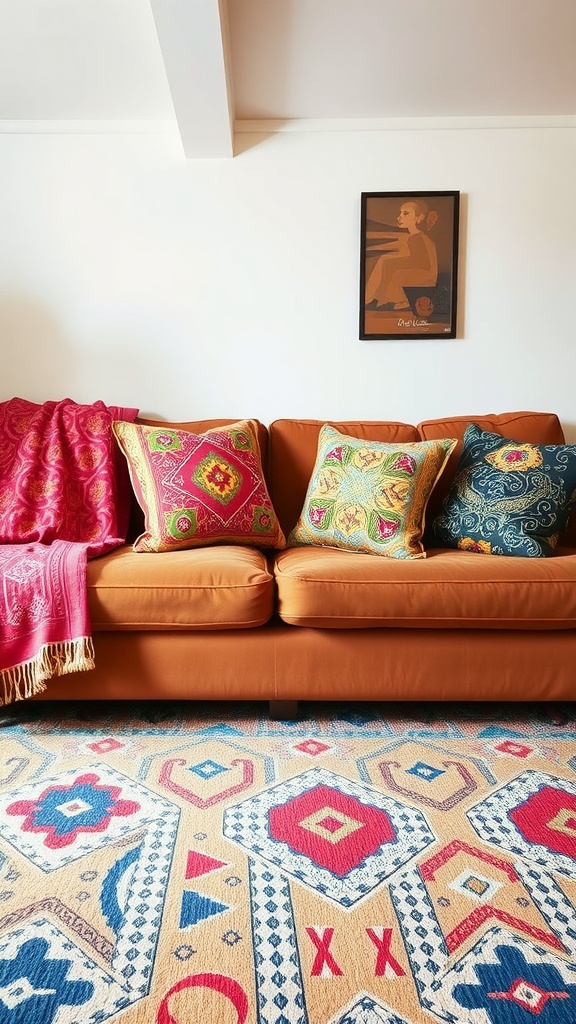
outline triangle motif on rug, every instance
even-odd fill
[[[209,873],[227,865],[227,863],[197,851],[189,850],[188,853],[185,878],[188,879],[195,878]]]
[[[216,915],[230,909],[228,905],[212,899],[197,892],[193,891],[185,891],[182,896],[179,928],[183,929],[191,927]]]

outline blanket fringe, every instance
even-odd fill
[[[0,706],[29,698],[46,690],[46,681],[52,677],[79,671],[94,669],[94,650],[92,637],[80,637],[72,640],[46,644],[39,651],[35,657],[24,663],[0,671]]]

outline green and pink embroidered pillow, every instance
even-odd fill
[[[451,489],[444,502],[442,510],[432,523],[432,535],[436,544],[488,554],[533,557],[544,557],[552,555],[560,534],[564,532],[576,500],[576,445],[542,445],[522,443],[482,429],[472,422],[465,431],[461,456]]]
[[[422,540],[426,507],[432,490],[457,442],[453,439],[399,443],[372,442],[348,436],[325,424],[320,430],[316,461],[300,517],[288,540],[288,546],[309,545],[324,546],[397,558],[425,558]]]
[[[240,544],[269,548],[285,547],[285,539],[271,502],[263,475],[256,423],[250,419],[199,434],[180,429],[155,427],[118,421],[113,426],[115,436],[126,458],[134,491],[145,516],[145,530],[132,545],[135,551],[159,552],[221,543]]]

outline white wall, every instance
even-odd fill
[[[0,336],[2,347],[1,401],[17,394],[37,401],[68,396],[82,402],[125,403],[169,419],[252,415],[266,422],[282,416],[388,418],[413,422],[433,416],[525,409],[556,410],[571,441],[576,439],[576,204],[573,197],[576,132],[571,128],[507,129],[283,134],[239,137],[241,152],[232,160],[185,161],[174,135],[0,135]],[[460,189],[461,193],[460,324],[458,340],[359,341],[358,333],[359,224],[361,191]]]

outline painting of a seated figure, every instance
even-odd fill
[[[445,337],[455,337],[456,263],[459,192],[430,194],[386,193],[364,193],[362,197],[361,332],[362,338],[439,335]]]

